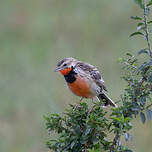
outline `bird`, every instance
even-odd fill
[[[109,105],[114,107],[118,107],[117,106],[112,99],[111,100],[105,92],[107,92],[107,88],[106,87],[103,79],[100,73],[96,67],[88,63],[83,62],[71,57],[67,57],[69,58],[65,58],[59,61],[55,70],[53,71],[56,72],[60,72],[60,74],[64,76],[66,82],[69,89],[70,90],[76,95],[80,97],[81,97],[78,103],[75,107],[74,110],[76,110],[83,98],[88,98],[92,99],[92,103],[93,103],[95,98],[99,99],[98,100],[103,102],[103,106],[107,106]]]

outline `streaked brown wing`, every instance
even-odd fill
[[[92,79],[95,80],[96,84],[101,87],[101,90],[105,89],[103,90],[107,91],[106,86],[105,87],[104,81],[99,72],[100,71],[96,70],[98,69],[93,66],[87,63],[82,62],[78,62],[75,67],[78,67],[88,74],[89,74]]]

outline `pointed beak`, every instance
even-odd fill
[[[58,72],[59,71],[63,69],[61,67],[57,67],[54,71],[54,72]]]

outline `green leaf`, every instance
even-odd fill
[[[75,144],[75,141],[73,141],[70,146],[70,147],[72,150]]]
[[[87,128],[85,132],[85,136],[89,134],[91,130],[91,128]]]
[[[43,118],[47,121],[49,122],[50,120],[47,116],[43,115]]]
[[[152,72],[150,72],[150,74],[148,78],[148,82],[152,82]]]
[[[139,98],[139,103],[140,101],[141,106],[145,105],[146,101],[146,97],[144,96],[143,96]]]
[[[140,112],[140,117],[143,124],[145,123],[146,119],[145,114],[142,112]]]
[[[121,119],[118,117],[114,117],[113,119],[119,122]]]
[[[125,140],[128,141],[129,139],[129,134],[127,132],[125,135]]]
[[[124,115],[122,113],[121,117],[121,121],[122,121],[126,120],[124,119]]]
[[[152,120],[152,111],[150,109],[146,109],[146,114],[149,121]]]
[[[150,55],[149,52],[149,50],[147,49],[141,49],[140,52],[139,50],[137,54],[139,55],[142,54],[146,54]]]
[[[147,66],[147,63],[146,62],[144,63],[140,66],[139,66],[138,70],[141,71]]]
[[[137,26],[141,26],[145,24],[142,22],[139,22],[137,25]]]
[[[132,141],[132,137],[129,133],[125,133],[125,140],[127,141],[131,140],[129,141]]]
[[[142,17],[136,16],[131,16],[130,18],[134,20],[142,20]]]
[[[90,148],[88,152],[95,152],[95,149],[93,147],[91,150]]]
[[[94,144],[98,143],[99,139],[97,137],[93,136],[91,140],[92,143],[93,141],[93,145]]]
[[[143,7],[142,0],[133,0],[140,6],[143,10]]]
[[[132,54],[127,52],[126,55],[132,57],[133,55]]]
[[[149,66],[152,66],[152,59],[150,59],[150,61],[148,63]]]
[[[145,12],[146,16],[149,16],[150,12],[150,8],[148,7],[146,7]]]
[[[77,125],[75,129],[76,134],[80,134],[81,133],[81,129],[79,125]]]
[[[145,29],[145,27],[143,26],[137,26],[137,31],[139,31]]]
[[[148,6],[152,5],[152,1],[151,1],[146,5]]]
[[[152,24],[152,21],[149,21],[146,23],[151,24]]]
[[[118,62],[121,63],[125,61],[123,58],[118,58]]]
[[[137,35],[143,35],[141,36],[145,35],[141,32],[135,32],[131,34],[130,37]]]

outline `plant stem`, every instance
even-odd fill
[[[150,43],[149,34],[147,20],[148,20],[146,12],[147,6],[147,0],[143,0],[144,6],[144,17],[145,31],[146,35],[145,36],[147,41],[149,53],[151,58],[152,58],[151,44]]]
[[[110,152],[114,152],[115,150],[115,146],[116,148],[119,143],[120,137],[121,136],[119,132],[115,135],[115,136],[113,140],[113,142],[111,147]]]

